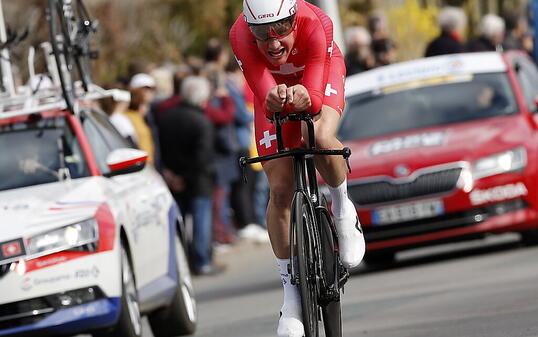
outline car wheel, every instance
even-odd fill
[[[523,244],[531,246],[536,245],[538,244],[538,229],[533,229],[535,230],[532,230],[521,232],[521,236]]]
[[[122,283],[122,292],[120,314],[118,321],[115,326],[106,330],[99,331],[93,334],[94,337],[140,337],[142,333],[142,326],[141,317],[138,300],[138,293],[131,263],[126,249],[122,246],[121,249],[121,257],[122,273],[121,277]]]
[[[176,260],[178,271],[178,282],[176,292],[170,305],[149,315],[149,320],[154,336],[159,337],[165,337],[183,335],[190,335],[194,333],[196,329],[197,319],[197,312],[188,260],[185,250],[180,240],[176,235]]]

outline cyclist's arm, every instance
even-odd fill
[[[261,56],[257,51],[257,47],[254,41],[249,37],[250,33],[244,29],[241,31],[242,28],[236,23],[232,28],[230,32],[230,40],[233,51],[247,81],[255,96],[263,105],[264,111],[268,112],[265,102],[266,96],[270,89],[276,86],[277,84],[272,75],[260,58]]]
[[[309,113],[314,114],[318,113],[321,109],[328,77],[331,60],[333,44],[332,23],[329,21],[322,26],[317,24],[309,36],[309,43],[308,57],[306,63],[302,83],[309,93],[311,101],[311,106]]]

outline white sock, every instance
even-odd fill
[[[291,285],[291,276],[288,272],[288,267],[290,260],[288,259],[280,259],[276,258],[277,261],[284,291],[284,305],[288,302],[300,302],[300,294],[299,289],[297,285]]]
[[[276,258],[279,268],[284,291],[284,302],[281,311],[281,315],[277,330],[277,335],[280,337],[304,337],[304,328],[301,317],[302,313],[300,299],[300,294],[298,286],[291,284],[291,276],[288,271],[289,259],[280,259]]]
[[[328,186],[331,195],[332,203],[332,210],[333,214],[336,219],[340,219],[344,218],[348,214],[355,211],[353,203],[349,201],[347,190],[347,179],[345,179],[340,185],[336,187]]]

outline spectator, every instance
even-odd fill
[[[487,14],[482,19],[480,25],[480,36],[477,38],[468,42],[466,50],[471,52],[492,51],[502,51],[502,43],[504,38],[505,26],[503,19],[496,15],[492,14]]]
[[[386,17],[383,12],[373,12],[368,18],[368,29],[370,33],[373,42],[374,41],[389,38],[388,33],[388,22]]]
[[[130,120],[125,113],[129,106],[130,102],[129,100],[121,101],[117,101],[112,97],[106,97],[99,102],[102,110],[109,115],[109,119],[110,121],[121,135],[126,139],[134,146],[136,145],[135,141],[136,137],[136,132],[133,125]],[[109,89],[121,87],[120,85],[116,84],[107,84],[103,87]]]
[[[167,64],[154,69],[148,74],[155,79],[155,103],[159,102],[173,95],[173,84],[174,66]]]
[[[214,136],[213,127],[205,115],[204,107],[207,103],[210,93],[210,87],[207,79],[197,76],[188,76],[183,82],[181,88],[181,103],[159,113],[157,120],[160,140],[163,164],[169,170],[165,177],[178,204],[183,213],[192,215],[193,223],[193,239],[192,252],[193,272],[198,275],[207,275],[219,273],[223,269],[213,265],[210,252],[212,232],[212,196],[214,189]]]
[[[463,35],[465,31],[467,18],[464,12],[461,8],[447,6],[440,11],[438,18],[438,22],[441,32],[439,36],[429,43],[426,49],[425,56],[427,57],[447,54],[451,54],[463,52]]]
[[[375,59],[375,66],[381,66],[391,64],[396,61],[396,44],[392,41],[388,35],[388,21],[384,13],[380,12],[373,12],[368,19],[368,28],[372,38],[372,49]]]
[[[387,38],[379,39],[372,42],[372,47],[375,57],[376,62],[376,66],[382,66],[391,64],[396,62],[396,46],[393,41]]]
[[[372,53],[371,46],[371,35],[364,27],[356,26],[354,27],[349,27],[345,33],[345,37],[347,48],[347,52],[345,58],[346,67],[348,76],[373,68],[375,65],[375,59]]]
[[[235,119],[236,107],[226,86],[226,79],[225,68],[229,60],[228,52],[219,40],[213,38],[208,41],[205,53],[206,66],[204,70],[211,84],[212,92],[209,102],[206,108],[206,114],[213,123],[215,130],[215,163],[217,174],[217,185],[214,197],[214,240],[216,244],[228,244],[233,243],[235,239],[230,210],[230,199],[231,187],[234,182],[240,179],[240,172],[237,157],[240,148],[235,127]]]
[[[153,100],[154,95],[155,81],[151,76],[143,73],[133,76],[129,84],[131,96],[131,101],[129,107],[125,112],[125,114],[129,119],[134,127],[136,135],[136,139],[134,140],[137,146],[148,153],[148,163],[153,164],[154,162],[154,149],[155,149],[153,137],[151,129],[145,119],[148,113],[151,101]]]
[[[520,49],[524,49],[523,40],[525,36],[528,32],[528,24],[526,18],[516,12],[510,12],[504,18],[506,26],[506,34],[503,43],[503,50]]]
[[[227,67],[227,76],[226,87],[235,103],[235,126],[239,148],[236,158],[236,163],[239,163],[239,158],[243,156],[248,157],[250,148],[252,141],[252,132],[254,117],[253,113],[248,110],[244,94],[244,90],[245,82],[243,74],[236,61],[232,60]],[[231,206],[234,212],[234,217],[237,230],[237,236],[241,238],[250,239],[260,242],[269,242],[269,237],[266,229],[257,224],[255,218],[252,200],[249,186],[244,183],[242,179],[237,179],[232,182],[231,197]],[[250,167],[245,168],[247,176],[251,176]],[[254,181],[247,180],[248,185]]]
[[[262,167],[262,163],[255,163],[250,165],[251,170],[249,171],[250,175],[248,179],[251,182],[249,187],[250,189],[250,194],[252,198],[253,209],[256,221],[259,224],[265,229],[267,229],[266,218],[266,214],[269,198],[269,186],[268,179]],[[245,80],[245,82],[243,91],[248,111],[254,114],[254,94]],[[250,157],[254,157],[258,156],[255,137],[253,132],[249,152]]]

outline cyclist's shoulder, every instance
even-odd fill
[[[329,16],[319,8],[312,4],[303,0],[298,2],[298,9],[297,13],[299,26],[303,29],[300,29],[307,35],[312,36],[313,33],[318,35],[325,34],[332,34],[333,27],[332,22]]]
[[[229,34],[229,39],[232,46],[240,44],[245,44],[251,42],[253,38],[247,24],[244,19],[243,14],[240,14],[230,29]]]

